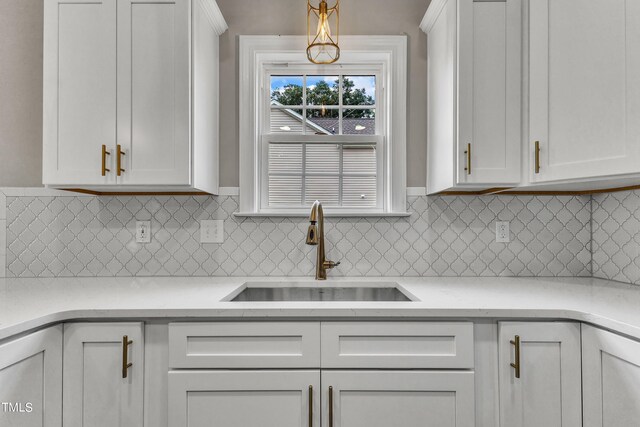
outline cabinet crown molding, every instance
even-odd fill
[[[214,30],[218,36],[224,33],[229,28],[217,4],[214,0],[198,0],[204,11]]]
[[[448,0],[432,0],[419,26],[423,32],[428,33],[436,21],[440,13],[444,7]]]

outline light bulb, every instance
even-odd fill
[[[320,15],[320,19],[318,25],[317,33],[320,39],[323,43],[327,42],[331,35],[331,31],[326,13]]]
[[[322,0],[319,6],[319,11],[318,15],[319,17],[317,31],[316,33],[321,41],[325,44],[331,36],[331,31],[329,23],[328,15],[327,10],[327,5],[326,1]]]

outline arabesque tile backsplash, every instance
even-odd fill
[[[244,218],[232,216],[238,208],[237,196],[90,197],[56,193],[52,196],[26,193],[17,195],[6,192],[6,277],[93,276],[312,276],[314,269],[315,248],[305,245],[304,240],[308,223],[305,218]],[[339,276],[591,276],[591,198],[587,196],[477,196],[408,197],[408,210],[413,213],[407,218],[326,218],[327,255],[330,259],[343,262],[331,275]],[[221,244],[199,244],[199,221],[204,219],[224,219],[225,242]],[[152,241],[148,244],[135,243],[135,220],[152,220]],[[495,243],[495,220],[510,221],[511,243]]]
[[[593,260],[593,277],[615,280],[640,285],[640,190],[596,195],[593,196],[592,222],[593,226],[592,242]]]

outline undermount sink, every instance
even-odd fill
[[[397,283],[378,283],[368,286],[351,283],[334,282],[330,284],[319,282],[312,285],[306,284],[302,285],[289,282],[283,282],[276,286],[272,283],[254,283],[248,282],[237,295],[231,295],[230,302],[249,302],[310,301],[323,301],[327,302],[348,301],[393,302],[409,302],[413,300],[399,289]]]

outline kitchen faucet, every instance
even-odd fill
[[[325,259],[324,225],[324,217],[322,205],[317,199],[312,206],[309,219],[310,223],[308,230],[306,241],[306,244],[311,245],[317,245],[316,275],[315,276],[316,280],[326,280],[327,276],[327,269],[331,269],[339,265],[341,263],[330,261]]]

